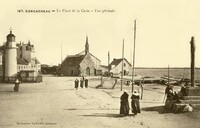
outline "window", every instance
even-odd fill
[[[26,50],[28,51],[29,50],[29,46],[26,46]]]
[[[126,67],[126,63],[124,63],[124,67]]]

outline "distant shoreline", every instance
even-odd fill
[[[168,67],[135,67],[135,69],[168,69]],[[170,69],[190,69],[190,67],[170,67]],[[196,67],[196,69],[200,69],[200,67]]]

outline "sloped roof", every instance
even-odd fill
[[[101,65],[102,68],[104,68],[108,69],[108,66],[104,65]]]
[[[17,58],[17,64],[24,65],[28,65],[28,61],[23,58]]]
[[[100,59],[99,59],[89,52],[89,54],[95,58],[100,61]]]
[[[85,50],[83,50],[83,51],[77,54],[73,55],[68,55],[63,62],[67,60],[68,61],[73,61],[74,65],[80,64],[86,55],[85,54]],[[92,56],[95,58],[100,61],[99,59],[90,53],[88,54]]]
[[[31,59],[35,61],[35,64],[40,64],[39,60],[35,57]]]
[[[68,57],[74,57],[82,55],[85,55],[85,50],[83,50],[83,51],[77,54],[73,55],[69,55]],[[89,52],[89,54],[95,58],[100,61],[100,59],[99,59]]]
[[[109,65],[113,65],[117,66],[122,60],[122,58],[118,59],[115,59],[108,65],[111,66]],[[131,67],[131,64],[124,58],[124,59]]]
[[[73,66],[78,65],[82,62],[83,58],[84,60],[85,55],[70,55],[72,56],[67,56],[63,62],[63,63],[67,63],[67,65],[75,65]]]
[[[24,65],[28,65],[29,63],[26,59],[22,58],[17,58],[17,64]],[[35,57],[31,59],[35,61],[35,64],[40,64],[40,63],[36,57]]]

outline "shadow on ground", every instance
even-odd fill
[[[16,91],[7,90],[3,90],[5,91],[0,91],[2,94],[2,92],[7,93],[14,93]]]
[[[87,115],[80,115],[78,116],[91,117],[107,117],[114,118],[118,118],[127,117],[123,115],[122,115],[114,113],[93,113],[95,114]],[[134,117],[136,115],[132,114],[130,114],[126,116],[132,116]]]
[[[165,107],[163,106],[155,106],[151,107],[145,107],[141,109],[144,111],[155,111],[161,114],[164,114],[165,112]]]

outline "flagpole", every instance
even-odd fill
[[[136,20],[134,20],[134,42],[133,55],[133,61],[132,74],[132,93],[134,89],[134,81],[135,67],[135,52],[136,38]]]
[[[124,38],[123,40],[122,53],[122,65],[121,78],[121,92],[122,90],[123,81],[124,69]]]

